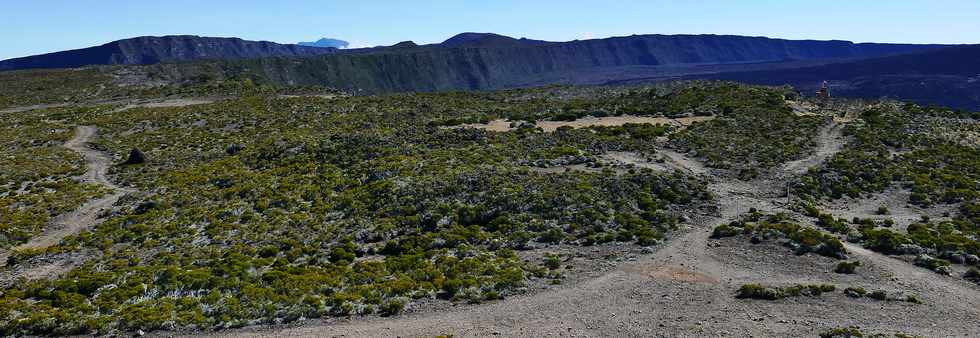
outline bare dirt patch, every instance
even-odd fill
[[[531,171],[540,173],[549,174],[563,173],[567,171],[576,171],[596,173],[600,173],[607,170],[611,172],[622,174],[634,168],[647,169],[659,172],[667,172],[678,171],[697,175],[706,173],[707,169],[685,155],[664,149],[658,149],[655,155],[647,155],[642,153],[632,152],[612,151],[598,156],[597,161],[602,167],[594,167],[583,164],[563,165],[548,167],[528,167]]]
[[[135,108],[159,108],[178,107],[182,107],[194,105],[207,104],[217,101],[217,99],[205,98],[178,98],[176,99],[160,100],[131,102],[112,111],[112,113],[116,113]]]
[[[330,99],[335,98],[340,96],[341,95],[333,94],[320,94],[298,95],[289,95],[283,94],[285,95],[279,95],[280,98],[315,98]]]
[[[675,118],[624,115],[620,116],[598,117],[587,117],[578,119],[574,121],[539,121],[534,125],[546,132],[553,132],[562,127],[583,128],[594,126],[603,126],[607,127],[620,126],[630,123],[635,124],[653,124],[668,125],[683,128],[688,126],[696,122],[701,122],[710,120],[715,118],[712,116],[703,116],[683,117]],[[506,120],[494,120],[484,124],[466,124],[450,127],[453,128],[471,128],[497,132],[505,132],[513,130],[511,126],[512,121]]]
[[[622,269],[627,272],[643,274],[655,279],[683,282],[692,283],[716,284],[720,281],[715,277],[691,270],[682,266],[667,265],[665,266],[651,266],[639,264],[628,266]]]
[[[669,125],[677,127],[685,127],[697,122],[701,122],[710,120],[715,118],[712,116],[703,116],[672,118],[624,115],[620,116],[600,117],[601,118],[592,117],[587,117],[571,121],[537,121],[536,126],[543,129],[546,132],[552,132],[561,127],[584,128],[594,126],[603,126],[607,127],[616,126],[621,126],[629,123],[638,124],[654,124]]]

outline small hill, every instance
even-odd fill
[[[442,47],[455,48],[465,47],[476,48],[496,48],[509,47],[530,46],[546,44],[546,42],[537,40],[521,39],[516,39],[511,37],[490,33],[476,33],[469,32],[456,35],[438,45]]]

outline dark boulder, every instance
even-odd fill
[[[142,151],[137,148],[133,148],[130,152],[126,161],[123,163],[124,165],[141,164],[146,162],[146,156]]]
[[[158,204],[154,201],[145,201],[137,206],[134,210],[136,214],[144,214],[149,211],[157,207]]]
[[[235,155],[244,150],[244,146],[239,144],[231,144],[225,150],[226,154],[231,155]]]

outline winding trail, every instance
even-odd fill
[[[72,212],[55,217],[41,234],[34,237],[28,242],[16,247],[11,251],[30,249],[38,249],[57,245],[65,237],[76,234],[101,222],[99,216],[102,211],[109,209],[124,195],[135,190],[121,187],[110,181],[106,176],[108,169],[111,164],[111,159],[107,154],[90,148],[87,143],[97,134],[97,128],[90,126],[78,126],[74,137],[65,143],[64,147],[79,153],[85,159],[88,170],[79,178],[80,182],[101,185],[112,190],[110,194],[88,202]],[[18,273],[30,279],[37,278],[48,278],[64,270],[65,262],[56,261],[28,268]],[[0,254],[0,262],[5,263],[10,253]]]

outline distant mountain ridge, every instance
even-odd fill
[[[726,35],[642,35],[562,42],[519,39],[496,34],[471,32],[456,35],[440,43],[420,45],[407,41],[391,46],[342,50],[236,39],[188,36],[144,37],[117,41],[102,46],[9,60],[0,62],[0,70],[36,68],[67,68],[88,65],[142,65],[137,73],[154,79],[178,83],[204,78],[220,80],[248,78],[261,83],[301,85],[319,85],[363,93],[460,90],[486,90],[556,84],[604,84],[694,78],[736,80],[742,82],[769,84],[791,84],[807,91],[824,80],[830,80],[835,93],[854,96],[892,96],[946,104],[956,107],[980,107],[980,72],[975,72],[980,53],[969,46],[859,43],[845,41],[792,40]]]
[[[346,41],[337,39],[329,38],[322,38],[318,40],[311,42],[298,42],[297,45],[304,46],[312,47],[331,48],[336,48],[341,49],[349,47],[350,43]]]
[[[462,49],[485,49],[473,55],[485,64],[512,63],[522,59],[530,62],[524,70],[532,72],[549,69],[635,65],[701,64],[760,62],[846,58],[864,58],[907,53],[934,48],[939,45],[880,44],[868,43],[857,44],[846,41],[787,40],[756,37],[717,35],[639,35],[567,42],[553,42],[525,39],[518,39],[491,33],[461,33],[438,44],[418,46],[408,41],[394,46],[345,50],[343,54],[389,53],[396,50],[407,55],[435,50]],[[90,65],[136,65],[203,60],[232,60],[269,57],[302,57],[341,53],[339,49],[284,44],[262,41],[180,35],[179,36],[141,37],[116,41],[99,46],[0,61],[0,70],[44,68],[72,68]]]
[[[0,70],[10,70],[48,68],[73,68],[92,65],[142,65],[166,62],[180,62],[213,59],[229,60],[251,58],[281,56],[310,56],[335,53],[338,49],[282,44],[264,41],[251,41],[234,38],[203,37],[190,35],[156,37],[148,36],[115,41],[99,46],[12,59],[0,61]]]
[[[463,33],[438,44],[422,45],[406,42],[389,47],[345,50],[337,53],[307,57],[279,57],[243,60],[221,60],[161,69],[157,73],[180,77],[204,73],[226,77],[248,77],[271,83],[320,85],[369,93],[409,91],[482,90],[530,86],[554,83],[579,84],[594,84],[641,77],[683,76],[695,73],[755,69],[771,69],[795,64],[810,65],[919,52],[944,47],[937,45],[857,44],[845,41],[808,41],[717,35],[646,35],[566,42],[551,42],[511,38],[495,34]],[[711,67],[724,68],[720,70],[704,70]]]

